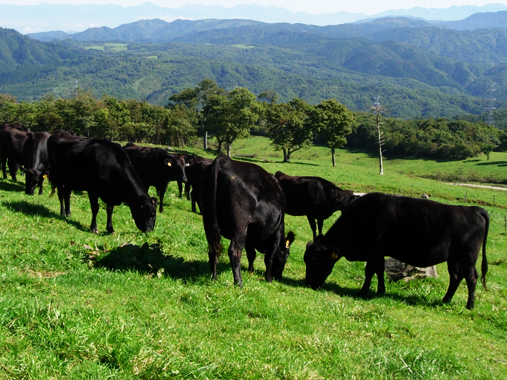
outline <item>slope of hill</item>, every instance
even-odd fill
[[[54,65],[61,64],[64,60],[76,57],[79,53],[76,51],[54,44],[46,44],[36,41],[13,30],[0,28],[0,73],[11,71],[23,66],[32,65]]]
[[[436,25],[440,25],[449,28],[461,31],[468,30],[484,29],[495,28],[500,28],[507,29],[507,13],[506,9],[501,11],[481,13],[476,13],[469,16],[462,20],[450,21],[435,22]]]

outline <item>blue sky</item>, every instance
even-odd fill
[[[251,1],[243,0],[150,0],[151,3],[164,7],[173,8],[181,6],[185,4],[191,3],[211,5],[222,5],[226,7],[231,7],[240,4],[249,4],[254,3],[265,6],[272,5],[296,11],[302,11],[313,14],[330,13],[341,11],[346,11],[352,13],[357,13],[374,14],[386,10],[409,9],[414,7],[433,8],[448,8],[452,6],[471,5],[476,5],[481,6],[493,3],[507,3],[507,2],[486,0],[405,0],[364,0],[348,1],[340,0],[336,1],[328,0],[257,0]],[[44,2],[57,4],[61,3],[68,4],[116,4],[124,6],[132,6],[142,4],[148,0],[45,0]],[[0,4],[23,5],[36,5],[43,2],[39,0],[0,0]]]

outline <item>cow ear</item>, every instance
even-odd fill
[[[286,244],[285,245],[286,249],[290,248],[290,245],[294,242],[295,238],[295,234],[291,231],[287,234],[286,240]]]
[[[340,257],[338,248],[332,248],[331,251],[331,259],[335,261],[338,261]]]

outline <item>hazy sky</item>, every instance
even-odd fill
[[[327,0],[216,0],[151,0],[149,2],[163,7],[174,8],[182,5],[191,3],[211,5],[222,5],[226,7],[231,7],[240,4],[249,4],[254,3],[265,6],[272,5],[296,11],[302,11],[313,14],[330,13],[341,11],[345,11],[353,13],[359,13],[372,14],[387,10],[409,9],[414,7],[435,8],[447,8],[452,6],[471,5],[476,5],[481,6],[493,3],[507,3],[507,1],[475,0],[388,0],[381,1],[377,0],[361,0],[351,1],[339,0],[337,1]],[[147,0],[45,0],[44,2],[58,4],[116,4],[124,6],[132,6],[144,3]],[[37,5],[44,1],[38,0],[0,0],[0,4],[25,5]]]

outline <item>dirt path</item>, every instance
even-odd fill
[[[497,187],[493,186],[477,185],[472,184],[456,183],[448,183],[448,185],[451,185],[468,187],[485,188],[490,189],[503,191],[507,191],[507,188]]]

